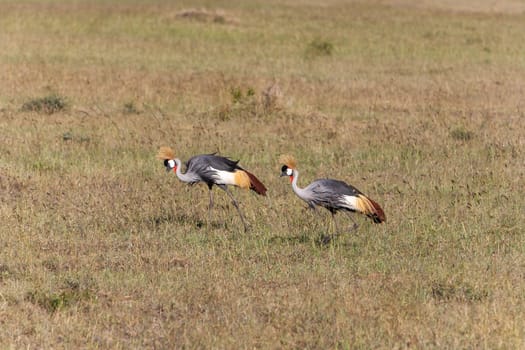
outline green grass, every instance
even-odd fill
[[[0,87],[0,242],[0,315],[0,348],[315,348],[330,349],[381,348],[523,348],[525,242],[521,225],[524,218],[523,108],[522,83],[525,76],[524,15],[509,2],[498,4],[496,11],[466,2],[440,7],[405,1],[388,5],[364,2],[258,1],[130,2],[5,1],[0,22],[0,64],[4,73]],[[324,245],[319,241],[333,227],[328,211],[316,216],[294,195],[287,180],[279,177],[278,156],[292,152],[299,162],[300,186],[322,176],[344,179],[384,206],[388,222],[377,226],[358,216],[359,228]],[[236,158],[268,186],[268,198],[233,189],[251,229],[247,234],[226,195],[215,188],[216,205],[211,222],[207,220],[208,195],[206,186],[186,186],[165,171],[154,155],[160,145],[172,146],[183,161],[197,153],[216,152]],[[45,106],[58,99],[68,104],[49,113]],[[351,221],[343,215],[336,216],[340,227],[350,227]],[[181,10],[201,11],[195,18],[180,17]],[[22,108],[27,103],[43,108]]]

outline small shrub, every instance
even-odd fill
[[[42,266],[46,268],[47,270],[52,271],[57,271],[58,269],[59,263],[57,259],[53,257],[50,257],[42,262]]]
[[[55,312],[70,305],[71,305],[72,299],[70,293],[66,292],[56,293],[46,293],[35,291],[27,293],[25,300],[30,302],[41,307],[51,313]]]
[[[281,106],[282,93],[280,87],[275,82],[266,88],[262,93],[262,100],[261,102],[264,109],[267,113],[271,113],[273,111],[279,110]]]
[[[48,96],[40,98],[33,99],[27,102],[22,105],[22,111],[27,111],[42,112],[48,114],[52,114],[60,111],[65,109],[68,105],[66,100],[62,97],[54,94]]]
[[[259,94],[254,88],[250,87],[245,88],[237,87],[231,87],[230,90],[231,102],[219,107],[214,113],[222,122],[234,118],[241,117],[245,119],[248,118],[261,117],[269,114],[277,110],[281,110],[280,105],[280,99],[282,94],[279,88],[276,84],[273,84]]]
[[[483,289],[475,288],[469,285],[456,285],[449,283],[437,282],[432,285],[431,290],[432,297],[437,300],[442,302],[455,301],[478,302],[486,299],[489,295],[488,291]]]
[[[230,93],[232,98],[232,102],[235,103],[240,103],[243,98],[243,94],[241,89],[237,87],[234,87],[230,89]]]
[[[59,166],[54,162],[46,160],[42,160],[38,159],[31,163],[31,165],[32,169],[36,171],[46,172],[49,171],[57,171],[59,170]]]
[[[25,297],[25,300],[39,306],[49,312],[54,313],[60,310],[71,306],[83,300],[94,299],[91,290],[85,286],[81,285],[79,281],[72,279],[66,279],[64,286],[59,292],[45,292],[38,290],[28,292]]]
[[[470,131],[466,130],[462,128],[456,128],[450,132],[450,136],[454,139],[460,141],[467,141],[471,140],[474,136],[474,133]]]
[[[309,57],[324,56],[328,56],[332,55],[334,49],[334,45],[330,42],[319,39],[314,39],[313,41],[308,44],[306,51],[306,56]]]
[[[230,119],[232,115],[232,109],[229,105],[225,105],[221,107],[218,112],[218,116],[221,121],[226,121]]]
[[[9,278],[13,273],[10,268],[6,265],[2,264],[0,264],[0,281],[2,281],[5,279]]]
[[[134,102],[131,101],[124,104],[123,109],[123,113],[126,114],[140,114],[139,110],[137,108],[134,103]]]
[[[185,19],[201,22],[208,22],[220,24],[238,24],[239,20],[228,15],[222,10],[213,10],[201,9],[189,8],[191,9],[186,9],[179,12],[175,15],[176,18]]]
[[[230,89],[230,93],[232,98],[232,102],[233,104],[242,103],[250,103],[253,99],[253,98],[256,94],[254,89],[250,87],[247,88],[246,93],[245,92],[244,94],[242,89],[238,87],[234,87]]]
[[[87,143],[91,142],[91,138],[90,136],[82,135],[77,135],[70,131],[69,131],[62,133],[62,140],[65,142]]]
[[[217,14],[213,17],[213,22],[216,23],[223,24],[227,23],[227,22],[226,18],[223,15]]]
[[[234,116],[244,116],[242,117],[255,116],[260,115],[261,111],[261,105],[259,100],[254,89],[249,86],[244,93],[243,88],[236,87],[232,87],[230,90],[231,99],[232,101],[231,105],[227,105],[222,107],[219,111],[219,118],[224,121],[229,119]]]
[[[72,133],[68,131],[68,132],[63,133],[62,137],[63,141],[70,141],[74,138],[73,137]]]

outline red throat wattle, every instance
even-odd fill
[[[290,183],[294,182],[293,181],[293,175],[291,175],[289,176],[290,180]]]
[[[173,172],[176,172],[177,168],[177,166],[174,166],[173,168]]]

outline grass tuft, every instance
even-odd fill
[[[92,291],[92,287],[88,285],[83,285],[79,280],[67,278],[63,283],[63,287],[56,291],[50,291],[34,290],[26,293],[25,300],[37,305],[50,313],[54,313],[58,311],[72,306],[84,301],[89,301],[94,299],[94,295]]]
[[[30,100],[26,102],[22,105],[21,110],[27,112],[27,111],[43,113],[50,114],[56,113],[65,109],[69,106],[65,98],[55,94],[52,94],[47,96]]]
[[[71,131],[67,131],[62,134],[62,140],[65,142],[73,142],[82,144],[83,143],[87,143],[91,142],[91,137],[86,135],[81,135],[75,134]]]
[[[307,45],[306,52],[305,51],[306,57],[309,57],[330,56],[332,55],[334,50],[334,46],[331,42],[317,38],[316,38]]]
[[[183,10],[177,13],[175,17],[185,19],[192,20],[200,22],[209,22],[221,24],[234,24],[238,23],[238,19],[232,17],[227,15],[223,10],[218,10],[196,9],[192,8]]]
[[[4,264],[0,264],[0,282],[14,275],[14,274],[10,267]]]
[[[137,107],[133,101],[129,101],[131,102],[126,102],[123,106],[123,113],[127,115],[134,114],[140,114],[140,112]]]
[[[460,127],[454,129],[450,132],[450,136],[455,140],[462,141],[467,141],[471,140],[474,136],[473,132]]]
[[[272,91],[271,87],[259,94],[257,94],[254,88],[250,87],[243,89],[239,87],[232,87],[230,90],[231,102],[220,107],[217,113],[217,115],[221,121],[226,121],[232,119],[247,119],[264,117],[279,109],[279,97],[276,87]]]
[[[432,285],[431,290],[432,297],[437,300],[444,302],[455,301],[478,302],[485,300],[489,297],[489,292],[483,289],[474,287],[467,284],[463,285],[457,285],[450,283],[437,282]]]

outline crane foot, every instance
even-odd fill
[[[333,238],[333,235],[323,235],[320,240],[320,243],[324,245],[326,245],[330,244]]]

